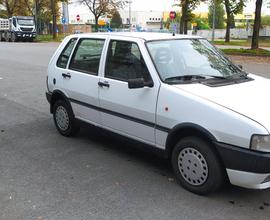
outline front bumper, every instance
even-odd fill
[[[15,32],[16,36],[16,37],[21,38],[36,38],[36,32]]]
[[[217,149],[225,167],[230,181],[233,185],[237,185],[242,187],[256,189],[264,189],[270,187],[270,153],[259,152],[243,148],[233,146],[221,143],[216,143]]]

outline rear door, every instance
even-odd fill
[[[150,144],[155,144],[155,119],[156,105],[159,88],[159,83],[153,81],[146,63],[138,41],[117,40],[111,39],[108,46],[106,63],[103,75],[100,79],[99,95],[100,101],[102,126],[122,134]],[[128,89],[128,79],[143,78],[147,82],[154,82],[152,88],[148,87],[133,89]],[[141,41],[141,47],[145,46]]]
[[[63,82],[63,86],[66,93],[69,98],[76,118],[89,122],[93,124],[100,124],[99,104],[98,95],[99,70],[100,62],[102,56],[102,52],[104,47],[105,39],[99,38],[80,38],[77,43],[67,69],[62,73]]]

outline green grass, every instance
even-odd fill
[[[61,42],[64,38],[65,36],[63,34],[59,34],[56,39],[55,38],[54,40],[52,35],[38,35],[36,39],[37,42]]]
[[[251,46],[251,39],[247,39],[249,40],[232,40],[228,43],[224,41],[226,40],[215,40],[214,43],[216,45],[222,45],[239,46]],[[261,39],[259,43],[260,47],[270,47],[270,39]]]
[[[262,49],[253,50],[249,49],[222,49],[222,50],[225,54],[234,55],[243,55],[260,56],[270,56],[270,51],[269,51]]]

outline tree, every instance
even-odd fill
[[[270,15],[266,15],[268,16],[262,16],[261,19],[261,26],[270,26]]]
[[[112,12],[118,9],[123,7],[127,1],[121,0],[78,0],[79,3],[85,4],[94,16],[95,20],[95,31],[98,31],[98,19],[102,16],[108,14],[112,14]]]
[[[196,30],[209,30],[210,28],[208,24],[208,19],[206,18],[201,18],[201,16],[196,16],[192,19],[192,23],[196,23]]]
[[[230,41],[230,29],[232,25],[233,23],[234,25],[234,16],[237,14],[242,12],[245,5],[245,0],[224,0],[224,3],[226,11],[227,18],[226,19],[226,32],[225,41],[228,42]]]
[[[215,28],[219,29],[223,29],[224,28],[224,24],[225,20],[224,18],[225,12],[224,7],[222,3],[222,1],[218,0],[215,4]],[[214,10],[213,6],[209,6],[208,23],[211,28],[212,28],[213,24],[213,10]]]
[[[254,22],[253,33],[252,40],[251,49],[258,49],[259,47],[259,33],[261,25],[261,12],[263,0],[256,0],[255,18]]]
[[[32,0],[0,0],[0,9],[1,7],[4,9],[1,9],[1,14],[6,15],[4,16],[8,18],[10,17],[18,15],[27,16],[32,15],[31,10],[31,9],[27,7],[30,5],[30,2],[33,3]]]
[[[115,10],[112,15],[112,18],[110,24],[112,28],[118,28],[122,26],[122,19],[119,12],[116,10]]]
[[[180,28],[180,34],[187,34],[188,28],[188,22],[189,22],[194,18],[194,14],[193,16],[192,11],[202,2],[206,0],[180,0],[180,4],[179,5],[177,5],[181,7],[181,11]]]

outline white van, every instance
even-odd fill
[[[91,33],[68,36],[53,55],[48,68],[47,89],[46,95],[50,104],[50,108],[57,129],[64,136],[72,136],[79,130],[80,120],[144,143],[158,150],[171,161],[174,172],[181,185],[188,190],[198,194],[205,194],[218,190],[228,178],[231,184],[254,189],[264,189],[270,187],[270,105],[265,96],[270,92],[270,80],[254,75],[248,74],[229,60],[216,48],[205,39],[198,37],[156,33],[106,33],[98,34]]]

